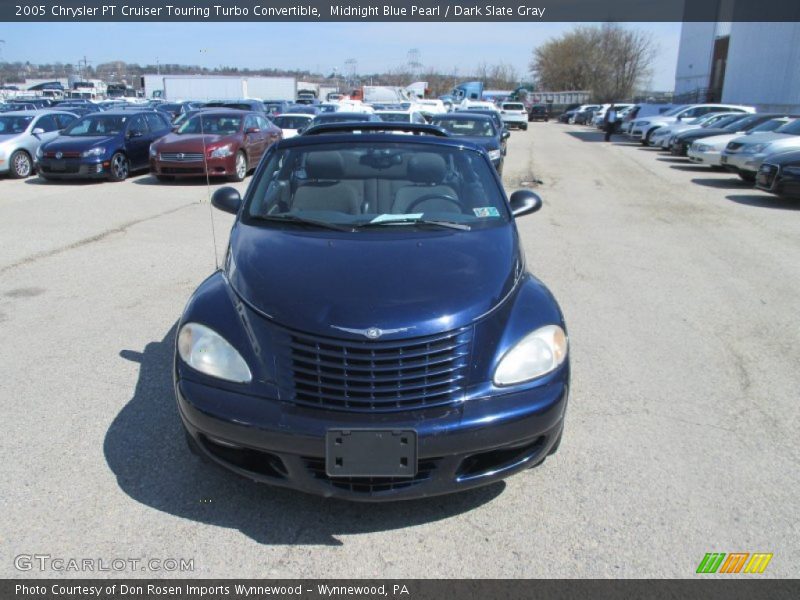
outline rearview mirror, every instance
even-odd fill
[[[131,130],[127,133],[129,138],[133,138],[142,137],[143,135],[142,131],[138,130]]]
[[[538,211],[542,207],[543,202],[540,196],[531,190],[525,189],[521,189],[512,193],[509,199],[512,212],[515,217],[517,217]]]
[[[226,186],[219,189],[214,192],[211,199],[212,205],[219,210],[233,214],[237,214],[242,204],[242,200],[238,190],[230,186]]]

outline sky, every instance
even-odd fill
[[[489,64],[511,63],[525,80],[529,79],[528,65],[533,48],[581,23],[376,23],[372,22],[332,23],[12,23],[0,23],[0,60],[11,62],[51,63],[56,61],[75,64],[85,56],[92,65],[117,60],[139,64],[174,63],[214,67],[222,65],[249,68],[269,67],[329,73],[335,68],[345,73],[345,60],[356,58],[358,73],[384,72],[407,64],[409,50],[416,48],[424,68],[435,67],[451,72],[455,68],[465,74],[482,62]],[[649,90],[673,90],[681,23],[625,23],[624,27],[650,32],[658,49]]]

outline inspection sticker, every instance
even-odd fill
[[[500,217],[498,210],[494,207],[481,207],[479,208],[474,208],[473,211],[476,217]]]
[[[409,214],[382,214],[372,219],[369,223],[376,223],[407,220],[418,220],[423,217],[424,213],[411,213]]]

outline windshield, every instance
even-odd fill
[[[686,109],[688,107],[685,105],[680,105],[682,106],[675,107],[667,111],[660,114],[659,116],[674,116]]]
[[[27,128],[33,117],[29,116],[0,116],[0,135],[10,135],[23,133]]]
[[[273,118],[273,122],[281,129],[297,129],[305,127],[309,123],[311,119],[310,117],[294,116],[278,116]]]
[[[406,226],[464,229],[493,226],[507,222],[509,218],[501,187],[497,182],[491,164],[477,151],[450,146],[407,142],[400,143],[359,141],[291,147],[276,151],[267,162],[258,180],[252,186],[244,213],[248,224],[291,226],[319,226],[379,229],[396,231]]]
[[[776,133],[795,135],[800,135],[800,119],[796,119],[792,121],[775,130]]]
[[[440,117],[433,119],[432,124],[440,127],[446,130],[452,135],[458,136],[481,137],[496,137],[497,133],[492,122],[487,119],[474,119],[454,118]]]
[[[766,121],[757,126],[752,128],[750,131],[754,133],[759,132],[772,132],[777,130],[785,125],[791,122],[785,118],[777,118]]]
[[[741,121],[745,118],[740,114],[735,115],[728,115],[723,117],[709,118],[703,125],[704,128],[723,128],[731,124],[736,123]]]
[[[86,116],[76,121],[64,131],[63,135],[70,136],[96,136],[117,134],[124,130],[128,117],[120,115],[109,115],[95,114]]]
[[[395,122],[408,123],[411,121],[410,117],[410,113],[396,112],[388,112],[386,113],[378,113],[377,115],[382,121],[391,122]]]
[[[219,115],[198,114],[190,118],[181,125],[175,132],[179,134],[196,134],[200,133],[216,135],[230,135],[238,133],[241,129],[242,117],[237,115],[229,115],[225,114]]]

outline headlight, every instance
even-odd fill
[[[229,156],[233,154],[233,152],[230,145],[222,146],[221,147],[215,148],[209,151],[209,158],[223,158]]]
[[[495,150],[489,150],[488,153],[490,159],[494,161],[500,159],[501,157],[501,150],[497,149]]]
[[[742,153],[751,154],[759,153],[769,145],[765,143],[755,144],[746,146],[742,149]]]
[[[635,126],[640,127],[646,126],[648,122],[646,121],[637,121],[635,124]]]
[[[230,381],[242,383],[251,382],[252,376],[246,363],[239,353],[222,337],[210,328],[197,323],[187,323],[181,328],[178,339],[178,354],[185,363],[196,370],[211,376]]]
[[[711,150],[712,146],[705,144],[693,144],[694,147],[696,151],[701,152],[707,152]]]
[[[158,154],[158,152],[154,145],[151,145],[149,148],[149,156],[152,157],[156,157]]]
[[[81,157],[97,157],[105,155],[105,148],[101,146],[97,146],[99,147],[94,147],[81,153]]]
[[[499,386],[511,385],[531,380],[546,374],[554,370],[562,364],[566,358],[568,349],[568,342],[565,332],[558,325],[547,325],[536,330],[526,336],[511,349],[501,360],[494,373],[494,383]]]

